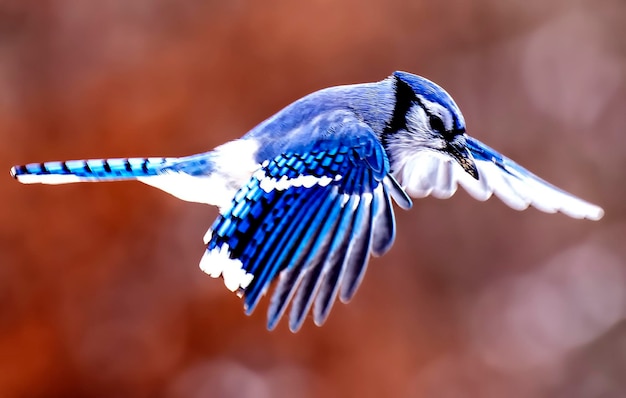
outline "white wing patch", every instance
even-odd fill
[[[265,176],[265,171],[261,169],[253,176],[260,180],[260,188],[264,190],[267,193],[276,190],[282,191],[294,187],[301,187],[310,188],[317,184],[324,187],[331,183],[333,181],[337,181],[343,178],[339,175],[337,175],[333,178],[326,176],[319,177],[311,175],[302,175],[295,178],[288,178],[284,176],[279,179],[269,178]]]
[[[225,286],[230,290],[234,292],[240,289],[245,289],[252,282],[254,275],[246,272],[243,268],[243,263],[239,260],[229,258],[230,250],[228,244],[223,244],[221,247],[205,252],[200,262],[200,267],[203,272],[214,278],[223,277]]]
[[[530,205],[543,212],[552,213],[559,211],[571,217],[580,219],[584,218],[595,220],[602,218],[604,211],[599,207],[574,196],[551,185],[531,174],[525,175],[518,174],[512,168],[509,174],[490,161],[476,160],[476,165],[481,179],[476,180],[466,173],[456,161],[446,154],[433,151],[422,151],[408,157],[397,169],[394,174],[408,194],[418,198],[430,195],[443,199],[451,197],[460,185],[474,198],[483,202],[494,194],[510,207],[516,210],[524,210]]]

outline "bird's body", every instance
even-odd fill
[[[575,218],[600,219],[603,210],[552,186],[480,142],[466,135],[462,114],[450,96],[438,86],[424,78],[403,72],[397,72],[381,82],[327,88],[303,97],[255,127],[240,139],[224,144],[209,152],[182,158],[145,158],[51,162],[14,167],[10,173],[23,183],[59,183],[135,179],[163,190],[185,200],[219,206],[220,215],[204,238],[207,248],[200,267],[213,277],[222,276],[227,287],[244,297],[246,312],[252,312],[273,281],[277,281],[269,309],[269,327],[273,328],[291,301],[290,328],[298,331],[311,306],[316,324],[323,324],[337,295],[344,301],[351,299],[363,276],[369,254],[382,255],[392,246],[395,230],[391,197],[404,209],[412,205],[407,193],[414,197],[433,196],[447,199],[461,185],[476,199],[485,200],[494,193],[510,206],[519,210],[532,205],[545,212],[561,211]]]

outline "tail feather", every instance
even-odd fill
[[[176,158],[117,158],[115,159],[101,159],[57,161],[16,166],[12,167],[10,172],[12,176],[22,183],[60,184],[77,182],[126,180],[157,175],[162,168],[176,160]]]
[[[250,179],[251,175],[260,166],[254,161],[257,144],[238,140],[223,145],[216,150],[185,157],[122,158],[60,161],[30,164],[12,167],[10,173],[17,180],[22,183],[64,184],[68,183],[129,180],[135,180],[154,187],[186,201],[215,205],[221,207],[228,206],[237,190]]]

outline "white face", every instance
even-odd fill
[[[454,119],[448,110],[439,104],[430,102],[421,98],[421,103],[414,103],[407,113],[406,118],[407,132],[413,145],[410,145],[416,149],[421,148],[427,149],[442,150],[448,145],[440,130],[451,131],[454,129]],[[423,107],[427,108],[427,113]]]
[[[451,141],[454,137],[455,144],[459,142],[460,137],[455,138],[460,132],[455,129],[455,120],[459,120],[456,125],[464,123],[459,111],[455,117],[449,109],[436,102],[429,101],[418,95],[417,100],[412,103],[406,114],[406,128],[396,132],[391,139],[386,143],[392,163],[392,167],[396,169],[399,165],[395,163],[424,151],[431,151],[449,153],[451,148]]]
[[[443,122],[443,126],[446,131],[450,131],[454,130],[454,118],[450,111],[439,103],[429,101],[425,99],[420,96],[418,97],[423,105],[427,110],[429,114],[437,117]],[[457,110],[457,117],[461,117],[459,112]]]

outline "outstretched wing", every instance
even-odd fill
[[[247,184],[237,192],[230,207],[224,209],[205,237],[207,248],[200,267],[213,277],[222,276],[227,287],[243,296],[246,313],[250,314],[273,281],[277,281],[268,312],[268,328],[274,328],[291,302],[290,329],[295,332],[299,329],[312,305],[315,324],[321,325],[325,320],[337,295],[344,302],[350,300],[362,279],[370,252],[375,255],[383,255],[393,243],[395,226],[390,194],[401,206],[410,207],[411,201],[389,173],[389,164],[386,154],[370,128],[356,120],[336,127],[331,136],[298,147],[264,162]]]
[[[409,158],[398,169],[396,175],[404,188],[412,197],[424,197],[430,195],[444,199],[453,196],[459,184],[475,199],[483,201],[495,194],[506,204],[515,210],[522,210],[531,205],[539,210],[549,213],[561,212],[573,218],[599,220],[605,212],[599,207],[583,200],[550,184],[476,139],[467,136],[467,146],[474,158],[479,174],[479,180],[474,179],[461,168],[453,158],[443,153],[432,151],[420,152]]]

